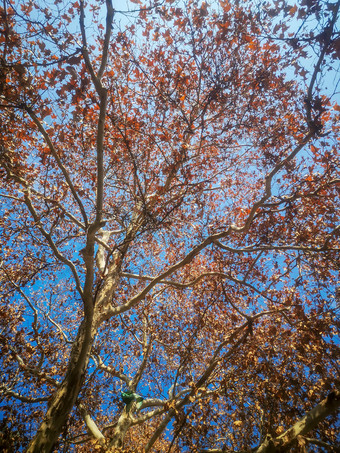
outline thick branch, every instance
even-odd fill
[[[315,428],[323,420],[330,415],[338,411],[340,407],[340,391],[337,390],[332,392],[323,400],[283,434],[276,438],[277,445],[286,450],[296,441],[298,436],[303,436]],[[266,450],[257,449],[256,453],[261,453],[266,452]]]
[[[121,380],[125,382],[128,386],[130,381],[128,376],[124,374],[117,371],[113,368],[104,364],[104,363],[99,355],[94,356],[96,357],[92,356],[97,366],[100,370],[104,371],[112,376],[116,377]]]
[[[80,412],[82,416],[88,431],[95,439],[97,439],[99,444],[103,446],[104,446],[105,442],[105,438],[104,436],[99,429],[94,421],[85,408],[81,403],[79,407]]]

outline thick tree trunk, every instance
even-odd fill
[[[48,453],[52,452],[54,446],[71,411],[74,405],[82,386],[84,379],[95,335],[90,322],[84,320],[81,324],[78,331],[77,337],[72,347],[68,368],[66,375],[60,387],[54,395],[44,419],[39,428],[35,436],[32,440],[28,448],[27,453]]]

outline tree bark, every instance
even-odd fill
[[[27,453],[51,453],[57,441],[60,433],[75,403],[83,383],[85,376],[90,354],[95,336],[95,332],[92,328],[92,324],[91,320],[83,320],[78,331],[77,337],[72,347],[67,371],[64,379],[61,385],[53,396],[45,417],[32,441],[27,449]]]
[[[288,452],[292,445],[297,442],[299,436],[303,436],[312,430],[322,421],[327,417],[340,409],[340,391],[336,390],[332,392],[323,400],[303,417],[281,435],[275,438],[269,435],[265,439],[261,445],[256,449],[251,449],[255,453],[279,453]],[[226,450],[217,448],[200,450],[200,453],[222,453]],[[237,453],[246,453],[244,452],[240,451]]]
[[[282,449],[286,450],[297,440],[298,436],[303,436],[312,430],[322,421],[328,416],[336,412],[340,407],[340,391],[337,390],[332,392],[316,406],[284,433],[275,439],[276,444]],[[262,453],[262,450],[257,450],[257,453]]]
[[[106,451],[113,453],[124,446],[124,439],[127,432],[131,425],[132,421],[132,408],[135,403],[133,402],[125,406],[123,411],[118,421],[114,431],[113,437],[109,445],[109,449]]]

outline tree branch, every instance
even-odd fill
[[[315,428],[323,420],[330,415],[338,411],[340,407],[340,390],[336,390],[332,392],[316,406],[284,433],[276,438],[275,443],[282,448],[287,449],[296,441],[298,436],[303,436]],[[264,453],[266,450],[257,449],[256,453]]]
[[[47,132],[40,121],[37,117],[34,112],[30,107],[24,106],[23,108],[29,115],[33,121],[44,138],[46,143],[50,149],[51,153],[56,161],[58,166],[62,173],[70,189],[72,194],[78,205],[80,210],[86,226],[88,225],[88,221],[85,209],[77,193],[69,175],[58,154]]]
[[[31,201],[30,196],[30,189],[26,189],[24,196],[26,206],[27,206],[40,232],[44,236],[48,243],[53,253],[58,260],[63,263],[69,267],[72,273],[75,280],[76,287],[83,300],[84,296],[77,271],[73,263],[62,255],[59,251],[52,238],[50,234],[46,232],[34,207]]]
[[[106,28],[103,48],[102,53],[102,58],[100,67],[98,72],[97,77],[100,80],[102,77],[107,64],[108,56],[108,48],[109,46],[112,27],[113,18],[115,12],[112,5],[112,0],[106,0],[107,13],[106,18]]]
[[[82,416],[88,431],[98,442],[101,446],[105,446],[105,438],[104,436],[99,429],[94,421],[85,408],[83,404],[79,404],[79,410]]]
[[[39,397],[35,398],[22,395],[10,389],[7,386],[3,385],[0,388],[0,392],[4,394],[5,395],[12,397],[21,401],[25,403],[33,404],[35,403],[48,401],[50,398],[50,396],[43,397]]]

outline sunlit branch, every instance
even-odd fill
[[[30,192],[35,194],[35,195],[43,200],[52,204],[58,207],[65,215],[67,217],[76,225],[82,230],[86,231],[86,226],[82,223],[75,217],[58,201],[54,199],[42,194],[31,186],[24,179],[17,176],[11,175],[16,180],[25,187],[30,189]],[[24,199],[10,195],[4,194],[0,194],[0,197],[11,199],[19,202],[24,203]]]
[[[4,194],[0,194],[1,197],[17,201],[22,202],[23,202],[23,199],[10,195]]]
[[[22,402],[31,404],[48,401],[50,398],[50,396],[42,397],[30,397],[22,395],[10,389],[6,387],[8,386],[2,385],[0,387],[0,393],[12,397],[21,401]]]
[[[317,445],[326,449],[332,451],[336,450],[337,447],[333,445],[333,446],[327,443],[315,438],[303,437],[303,439],[307,442],[312,444]],[[340,445],[338,445],[338,449],[340,446]]]
[[[340,391],[333,391],[322,401],[291,427],[277,438],[280,445],[284,445],[286,446],[290,444],[300,435],[304,435],[316,427],[318,423],[326,418],[326,417],[339,410],[340,406]],[[260,450],[257,452],[260,453]]]
[[[157,407],[159,408],[145,414],[138,414],[138,417],[133,420],[132,425],[139,425],[157,416],[161,415],[167,411],[167,407],[172,404],[175,406],[178,399],[186,394],[190,392],[191,389],[187,388],[180,391],[176,396],[176,398],[171,398],[167,400],[162,400],[155,398],[149,398],[143,401],[141,408],[142,409],[150,407]]]
[[[67,344],[72,344],[73,342],[69,339],[67,335],[59,324],[54,320],[47,314],[45,313],[40,309],[41,310],[43,315],[49,322],[55,326],[64,339]]]
[[[111,316],[116,314],[125,312],[135,305],[141,300],[158,284],[165,278],[191,262],[201,251],[216,240],[229,234],[231,229],[230,227],[226,232],[219,233],[215,235],[211,235],[200,244],[192,249],[185,257],[170,267],[165,271],[152,279],[152,281],[140,292],[135,296],[130,299],[127,303],[121,306],[117,307],[112,307],[108,315]]]
[[[86,231],[86,226],[75,217],[58,201],[52,198],[46,196],[42,194],[38,191],[32,187],[30,187],[30,191],[45,201],[50,203],[58,207],[65,215],[67,217],[76,225],[81,229],[85,231]]]
[[[177,402],[174,409],[170,409],[164,419],[155,431],[145,448],[145,453],[149,452],[156,441],[165,429],[168,424],[175,414],[177,410],[188,404],[195,399],[198,388],[199,389],[204,385],[220,362],[229,358],[247,338],[250,332],[249,329],[249,324],[262,317],[267,315],[276,314],[280,312],[287,311],[287,309],[282,309],[278,310],[269,310],[258,313],[250,317],[250,320],[240,326],[224,341],[217,347],[203,374],[192,387],[191,391],[181,400]],[[228,352],[222,355],[220,354],[224,347],[234,341],[241,331],[243,331],[247,329],[245,333],[231,347]]]
[[[92,357],[96,365],[100,370],[104,371],[112,376],[117,378],[123,381],[128,385],[129,385],[130,381],[129,377],[126,375],[120,372],[109,366],[105,365],[100,356],[96,354],[92,354]]]
[[[147,445],[145,449],[145,453],[149,452],[152,447],[156,441],[166,428],[166,427],[175,414],[178,409],[188,404],[198,388],[199,388],[206,382],[221,359],[219,356],[222,349],[236,337],[238,333],[244,329],[244,327],[248,326],[248,322],[236,329],[236,331],[216,348],[215,352],[207,367],[205,371],[192,388],[192,390],[185,396],[183,400],[179,401],[176,405],[176,409],[172,409],[168,412],[163,420],[159,425],[152,436]],[[224,357],[225,358],[229,357],[243,342],[247,337],[249,332],[247,331],[233,346]]]
[[[83,404],[79,404],[79,410],[82,416],[88,431],[98,442],[100,445],[104,445],[105,438],[103,434],[102,434],[97,425],[87,411],[84,405]]]
[[[112,308],[107,316],[111,316],[115,314],[122,313],[128,310],[135,305],[146,296],[154,286],[161,282],[165,278],[192,261],[201,251],[211,244],[215,243],[221,239],[226,237],[233,231],[239,233],[248,231],[255,215],[259,207],[272,196],[272,191],[271,184],[273,178],[285,164],[291,161],[311,138],[316,134],[311,130],[304,138],[301,142],[288,156],[275,166],[269,174],[265,178],[265,193],[259,201],[254,204],[243,226],[230,225],[226,231],[212,235],[207,238],[200,244],[192,249],[183,259],[171,266],[165,271],[153,279],[142,291],[132,298],[125,304],[119,307]]]
[[[25,202],[35,222],[41,233],[47,241],[53,253],[58,260],[63,263],[69,267],[72,273],[75,280],[76,287],[78,291],[83,299],[83,292],[80,283],[79,277],[76,269],[73,263],[62,255],[59,251],[54,242],[50,234],[46,232],[34,207],[32,203],[29,194],[30,192],[28,188],[25,193],[24,198],[25,196]]]
[[[255,453],[269,453],[273,451],[273,449],[283,451],[289,451],[290,447],[297,441],[299,436],[303,436],[312,430],[323,420],[330,415],[338,411],[340,407],[340,392],[336,390],[332,392],[316,406],[308,412],[292,426],[282,434],[275,438],[268,436],[265,440],[255,451]]]
[[[162,421],[157,427],[148,443],[145,447],[144,452],[147,453],[150,451],[154,444],[164,431],[169,423],[176,413],[174,409],[172,409],[167,413]]]
[[[221,359],[219,356],[220,352],[226,344],[233,340],[240,331],[244,329],[244,325],[245,326],[249,325],[247,323],[240,327],[226,340],[219,345],[205,371],[192,388],[192,390],[181,400],[175,405],[175,408],[169,410],[165,416],[163,420],[158,426],[145,448],[145,453],[148,453],[151,449],[156,441],[160,436],[166,428],[168,424],[175,415],[177,410],[191,402],[192,399],[195,399],[194,395],[196,394],[197,389],[201,387],[206,381],[210,376],[214,369]],[[248,336],[248,330],[232,347],[228,352],[227,356],[229,357],[243,342]],[[224,358],[227,358],[225,354]]]
[[[294,194],[290,196],[286,195],[283,197],[276,196],[280,200],[276,202],[266,203],[262,206],[265,208],[271,208],[279,206],[283,204],[285,205],[297,200],[307,198],[312,198],[318,195],[319,192],[328,188],[333,185],[337,186],[340,183],[340,179],[335,178],[325,184],[321,185],[311,192],[304,194],[298,191],[301,189],[303,181],[297,189],[296,189]]]
[[[180,283],[175,281],[167,280],[162,280],[157,283],[162,284],[172,286],[178,288],[186,288],[192,286],[193,286],[206,277],[218,275],[221,275],[221,273],[215,272],[208,272],[210,273],[205,273],[198,276],[198,277],[191,281],[187,283]],[[149,281],[154,279],[155,277],[145,275],[133,274],[131,273],[123,272],[122,275],[124,277],[135,279],[143,281]]]
[[[308,141],[315,135],[315,131],[310,131],[302,140],[300,144],[296,146],[292,152],[284,159],[273,168],[271,172],[266,175],[265,180],[265,193],[260,200],[255,203],[251,209],[247,219],[243,226],[238,227],[232,224],[231,229],[236,232],[247,232],[249,229],[257,211],[272,195],[272,181],[275,175],[300,152]]]

